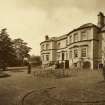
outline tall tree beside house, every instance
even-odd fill
[[[24,61],[24,58],[29,58],[30,57],[29,53],[31,49],[32,48],[28,46],[26,42],[23,42],[25,41],[19,38],[18,39],[14,39],[13,42],[14,47],[16,54],[18,62],[19,60],[20,65],[23,65]]]
[[[16,58],[15,53],[13,46],[13,45],[12,41],[8,34],[6,30],[8,29],[5,28],[1,30],[0,35],[0,69],[1,67],[4,71],[6,68],[6,66],[8,66],[12,65]]]

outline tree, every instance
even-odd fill
[[[27,43],[22,40],[23,39],[17,38],[19,39],[14,39],[13,41],[13,45],[16,53],[17,59],[20,63],[21,62],[22,65],[25,57],[26,59],[26,57],[29,58],[30,57],[29,53],[31,49],[32,48],[28,46]]]
[[[7,69],[6,68],[6,66],[8,66],[12,64],[15,60],[16,56],[15,57],[15,52],[13,46],[12,40],[11,39],[7,33],[6,30],[8,29],[5,28],[1,30],[0,35],[0,65],[3,70]]]
[[[37,65],[41,65],[42,61],[41,63],[41,57],[39,56],[32,55],[30,58],[31,63],[35,66]]]

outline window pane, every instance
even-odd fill
[[[44,45],[42,45],[42,50],[44,50]]]
[[[78,40],[78,34],[76,34],[78,33],[74,34],[74,42],[77,42]]]
[[[46,55],[46,61],[49,61],[49,55]]]
[[[70,43],[72,43],[72,36],[69,37]]]
[[[44,62],[44,55],[42,55],[42,59]]]
[[[60,57],[60,53],[57,53],[57,58],[59,61]]]
[[[72,51],[70,51],[69,56],[69,58],[72,58]]]
[[[62,53],[62,59],[63,61],[65,57],[65,53]]]
[[[86,40],[87,39],[87,35],[86,32],[82,32],[81,35],[81,40]]]
[[[78,50],[76,48],[74,51],[74,57],[78,57]]]
[[[81,55],[82,57],[86,57],[86,48],[82,48],[81,51]]]
[[[50,49],[49,48],[49,44],[46,44],[46,50]]]
[[[58,50],[60,47],[60,43],[57,44]]]

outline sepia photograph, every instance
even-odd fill
[[[0,105],[105,105],[105,0],[0,0]]]

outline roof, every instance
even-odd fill
[[[50,37],[49,39],[44,41],[39,44],[41,45],[43,43],[52,41],[56,41],[56,38],[58,37]]]
[[[95,24],[91,23],[88,23],[84,24],[77,28],[68,33],[68,35],[73,32],[81,29],[92,27],[94,27],[98,28]]]
[[[91,27],[97,27],[98,28],[95,24],[91,23],[86,23],[88,24],[84,24],[77,28],[71,31],[69,34],[75,31],[81,29]],[[66,35],[63,35],[59,37],[58,36],[56,40],[59,40],[67,38],[67,36],[68,34],[64,34]]]
[[[48,40],[56,40],[57,37],[52,37]]]
[[[86,23],[88,24],[84,24],[78,28],[84,28],[88,27],[97,26],[95,24],[91,23]]]
[[[56,41],[57,40],[61,40],[67,38],[67,34],[57,37]]]
[[[84,24],[77,28],[69,32],[70,33],[57,37],[53,37],[49,38],[49,40],[39,43],[41,44],[45,42],[54,41],[65,39],[67,38],[67,35],[69,35],[69,34],[78,30],[91,27],[95,27],[99,29],[99,27],[92,23],[88,23]],[[105,27],[102,29],[105,30]]]

